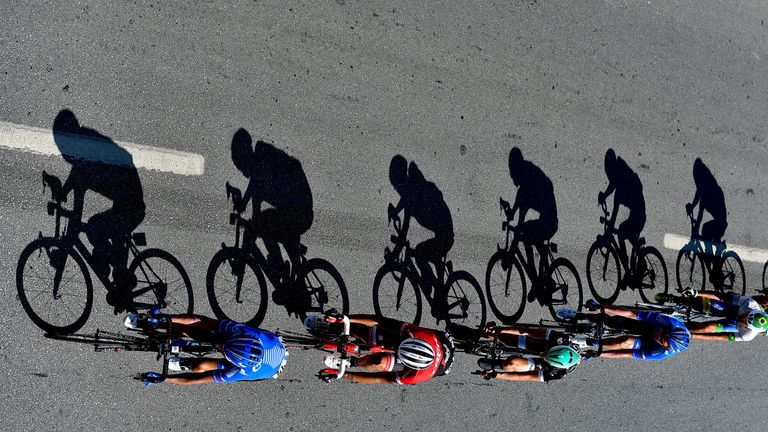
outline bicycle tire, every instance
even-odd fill
[[[491,256],[486,271],[485,284],[488,303],[495,316],[504,324],[511,324],[519,320],[525,310],[526,300],[526,280],[519,262],[508,250],[500,249]],[[504,260],[508,261],[506,270]]]
[[[82,283],[84,290],[78,288],[70,289],[59,285],[59,298],[54,298],[50,295],[51,302],[49,307],[37,306],[37,300],[45,300],[55,277],[55,270],[51,267],[49,251],[54,248],[59,248],[61,241],[50,237],[36,239],[28,244],[22,252],[17,263],[16,276],[16,283],[19,299],[26,313],[33,323],[46,332],[67,334],[75,332],[87,322],[93,305],[93,286],[88,269],[82,258],[74,249],[68,248],[64,264],[64,272],[68,262],[74,262],[79,272],[75,272],[72,277],[62,275],[62,282],[71,282],[78,274],[82,274]],[[38,265],[42,267],[47,267],[45,276],[50,277],[50,281],[44,283],[39,291],[33,290],[33,271],[39,281],[43,281],[43,277],[37,269]],[[74,311],[74,317],[54,321],[52,316],[42,316],[44,308],[57,314],[68,311]],[[37,250],[38,261],[35,265],[30,264],[29,260]],[[73,303],[70,307],[70,302],[58,302],[64,298],[73,297]],[[34,298],[29,295],[35,293]]]
[[[732,291],[737,294],[741,295],[745,295],[746,291],[746,281],[744,267],[740,258],[735,251],[727,251],[722,255],[721,269],[723,276],[723,291]],[[733,277],[732,282],[729,284],[726,282],[731,274]]]
[[[133,292],[148,290],[141,294],[131,298],[134,305],[141,304],[137,310],[149,309],[153,306],[160,308],[166,314],[191,314],[194,309],[194,301],[191,281],[186,271],[180,262],[168,252],[160,249],[150,248],[140,252],[131,263],[128,270],[137,277],[137,284]],[[165,287],[164,293],[156,288]],[[137,300],[146,299],[144,303]]]
[[[265,318],[268,302],[267,285],[263,275],[256,261],[246,252],[240,249],[227,247],[220,250],[213,256],[209,265],[206,276],[206,284],[208,299],[212,310],[217,318],[241,322],[251,326],[258,326]],[[238,276],[235,271],[242,271],[240,299],[236,299],[236,293]]]
[[[666,294],[668,291],[668,275],[665,260],[659,251],[654,247],[644,247],[638,254],[638,261],[642,259],[645,263],[645,270],[643,274],[638,276],[639,284],[638,288],[639,294],[643,301],[649,303],[653,301],[653,296],[658,293]],[[661,284],[657,283],[663,275],[663,280]]]
[[[699,291],[704,289],[706,281],[706,271],[703,259],[699,253],[684,248],[679,251],[676,261],[676,277],[679,290],[682,291],[689,287]]]
[[[550,265],[548,271],[548,280],[554,281],[555,284],[551,292],[551,298],[547,305],[552,316],[557,322],[559,319],[556,313],[559,308],[564,307],[572,309],[577,311],[581,311],[583,306],[583,287],[578,273],[575,267],[570,261],[563,257],[557,257]],[[570,272],[570,276],[566,275]]]
[[[768,278],[767,280],[768,272],[768,260],[763,267],[762,280],[762,287],[763,291],[764,291],[768,290]]]
[[[471,274],[466,271],[461,270],[452,273],[447,279],[445,284],[449,308],[446,312],[446,321],[448,322],[471,327],[480,327],[485,325],[486,319],[486,308],[484,296],[478,282]],[[452,316],[461,314],[461,317],[452,318]]]
[[[613,304],[618,297],[620,292],[621,273],[622,269],[620,263],[617,252],[614,248],[611,243],[602,241],[596,240],[591,246],[588,252],[587,259],[587,277],[588,285],[593,296],[596,300],[603,304]],[[597,258],[604,257],[602,264],[599,259],[593,265],[593,258]]]
[[[337,269],[329,262],[321,258],[309,259],[304,267],[304,274],[300,276],[299,280],[303,280],[310,296],[311,302],[310,309],[306,312],[315,312],[322,313],[333,308],[345,315],[349,315],[349,304],[348,293],[343,278]],[[318,274],[324,272],[328,277],[322,277]]]
[[[415,324],[420,324],[422,312],[422,298],[417,282],[413,275],[402,269],[406,267],[401,264],[391,264],[385,263],[377,272],[374,279],[372,293],[374,310],[377,316],[391,318]],[[381,286],[388,279],[392,280],[386,282],[386,287]],[[385,279],[389,274],[390,278]]]

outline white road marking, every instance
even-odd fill
[[[101,140],[84,136],[69,134],[57,134],[58,146],[54,139],[54,134],[50,129],[46,129],[4,122],[0,122],[0,147],[43,155],[61,156],[59,145],[65,144],[71,154],[76,154],[80,158],[118,165],[132,165],[138,168],[160,171],[192,176],[198,176],[203,174],[205,161],[204,157],[198,154],[167,149],[120,141],[113,141],[120,147],[114,151]],[[125,150],[130,156],[126,154],[119,149]]]
[[[761,249],[728,243],[726,238],[727,250],[731,250],[737,253],[743,262],[751,262],[763,264],[768,261],[768,250]],[[680,250],[689,242],[690,238],[689,236],[683,236],[667,233],[664,236],[664,248],[675,250]]]

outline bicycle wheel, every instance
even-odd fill
[[[45,331],[55,333],[71,333],[81,328],[86,322],[91,312],[93,301],[93,290],[90,274],[82,258],[71,248],[62,249],[60,240],[51,238],[40,238],[31,242],[22,252],[17,265],[16,274],[16,282],[19,299],[25,311],[34,324]]]
[[[268,298],[266,281],[255,260],[242,250],[233,248],[223,248],[214,255],[207,270],[206,281],[207,293],[211,308],[217,318],[231,320],[257,326],[262,322],[266,314]]]
[[[602,304],[613,304],[620,294],[619,283],[621,279],[621,267],[617,252],[609,242],[595,241],[591,246],[588,252],[587,259],[587,279],[590,290],[594,298]]]
[[[768,267],[768,260],[763,267],[762,282],[762,289],[767,291],[768,287],[768,281],[767,277]]]
[[[557,310],[561,308],[567,308],[579,311],[582,309],[583,301],[583,290],[581,281],[574,265],[569,261],[562,257],[557,257],[549,267],[548,276],[547,280],[551,280],[554,284],[549,288],[551,294],[547,305],[551,314],[555,320],[559,320],[556,314]]]
[[[384,264],[378,271],[373,281],[373,302],[374,310],[377,316],[391,318],[415,324],[419,324],[422,312],[422,298],[416,281],[411,274],[402,272],[405,266]]]
[[[168,314],[177,314],[192,313],[194,307],[192,286],[189,277],[180,262],[168,252],[158,249],[146,249],[139,253],[131,263],[128,270],[137,277],[137,285],[132,291],[131,296],[134,307],[138,310],[146,310],[156,306]]]
[[[334,308],[346,316],[349,312],[349,304],[348,295],[344,281],[337,269],[329,262],[320,258],[313,258],[308,261],[304,267],[305,272],[300,278],[304,283],[310,296],[311,302],[310,309],[306,312],[318,312],[323,313],[329,309]]]
[[[465,271],[456,271],[449,276],[446,282],[447,303],[446,318],[448,322],[471,327],[483,326],[486,321],[486,309],[484,296],[478,282],[471,274]]]
[[[746,291],[746,285],[744,267],[740,258],[736,252],[732,251],[726,251],[722,257],[722,264],[721,266],[723,278],[723,291],[733,291],[735,294],[744,295]]]
[[[682,249],[678,254],[676,261],[676,275],[678,287],[680,291],[690,288],[697,290],[703,290],[706,282],[705,273],[705,266],[702,258],[697,252],[686,249]]]
[[[493,254],[487,266],[485,282],[488,303],[495,316],[504,324],[511,324],[517,321],[523,314],[526,302],[526,280],[522,269],[518,261],[507,250],[500,250]]]
[[[668,276],[665,262],[660,252],[655,247],[646,247],[641,250],[638,255],[638,259],[645,263],[645,267],[642,271],[642,274],[637,274],[635,279],[639,282],[638,289],[640,296],[644,302],[652,302],[655,294],[660,293],[668,293]]]

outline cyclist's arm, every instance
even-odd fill
[[[509,381],[519,381],[538,382],[542,381],[540,377],[540,371],[531,371],[527,372],[497,372],[495,378],[497,379]]]
[[[342,377],[346,381],[367,384],[396,384],[397,382],[395,374],[388,372],[367,373],[357,372],[348,372]]]
[[[165,382],[181,385],[189,385],[209,383],[215,382],[214,377],[214,371],[207,371],[209,372],[197,373],[190,373],[180,374],[169,376],[165,379]]]
[[[73,207],[71,211],[71,219],[81,222],[84,205],[85,190],[76,187],[73,180],[74,175],[71,173],[63,185],[60,192],[62,200],[74,191],[73,203]]]
[[[607,188],[606,189],[603,193],[603,196],[605,200],[608,196],[609,196],[615,191],[616,187],[614,183],[609,179],[609,183]]]
[[[209,318],[204,316],[192,314],[169,315],[172,324],[196,327],[212,331],[218,331],[220,322],[219,320]]]
[[[249,202],[253,202],[254,213],[256,213],[257,207],[260,207],[260,203],[262,199],[258,187],[258,181],[251,179],[247,187],[245,192],[243,193],[242,200],[238,209],[241,211],[245,211]]]
[[[360,324],[369,327],[377,326],[382,328],[382,329],[391,331],[398,334],[404,322],[393,319],[384,317],[379,317],[375,315],[361,314],[355,314],[348,317],[351,324]]]
[[[606,305],[604,308],[605,313],[611,315],[620,316],[632,319],[637,319],[638,311],[628,307],[614,306]]]
[[[736,335],[732,333],[721,333],[717,334],[713,333],[705,333],[707,334],[699,333],[692,333],[692,337],[694,340],[717,341],[734,341],[738,340]]]
[[[697,187],[694,198],[690,204],[691,208],[696,207],[696,206],[699,202],[701,198],[701,190]]]
[[[600,357],[605,358],[616,358],[631,359],[635,359],[634,350],[628,349],[624,349],[626,350],[604,351],[601,353]]]

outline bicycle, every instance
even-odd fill
[[[594,322],[556,321],[540,320],[538,324],[521,324],[515,326],[520,328],[541,329],[553,330],[566,335],[566,339],[562,341],[553,341],[550,347],[558,345],[567,345],[574,349],[587,361],[592,358],[599,357],[602,353],[602,339],[616,334],[606,328],[604,324],[605,312],[600,305],[601,319]],[[502,326],[492,325],[493,333],[492,337],[484,336],[478,339],[461,339],[454,334],[457,349],[467,354],[481,357],[490,360],[490,364],[495,364],[511,356],[541,357],[542,353],[523,348],[507,346],[502,340]],[[481,371],[476,371],[472,374],[481,375],[486,379],[492,378]],[[567,372],[574,370],[579,365],[573,365]],[[583,344],[574,343],[578,340],[582,340]],[[489,328],[490,324],[484,328]]]
[[[444,257],[436,270],[436,280],[426,281],[415,263],[413,251],[407,238],[407,230],[403,230],[403,225],[399,216],[390,214],[387,222],[392,224],[396,234],[391,236],[394,249],[385,248],[384,263],[377,272],[374,278],[372,291],[374,310],[377,316],[393,318],[405,322],[410,322],[419,325],[422,315],[422,296],[431,309],[431,313],[438,323],[441,320],[467,325],[484,325],[486,318],[486,309],[484,296],[478,282],[469,272],[461,270],[454,271],[452,262]]]
[[[538,301],[541,306],[546,305],[554,319],[558,320],[555,309],[566,307],[580,311],[583,303],[583,290],[581,280],[575,267],[567,258],[554,256],[557,252],[557,244],[547,241],[543,244],[547,252],[539,258],[543,275],[538,275],[533,263],[527,263],[517,240],[510,242],[510,233],[515,233],[516,229],[508,218],[502,224],[502,229],[506,235],[505,246],[497,245],[497,250],[490,259],[487,268],[485,282],[489,305],[497,318],[505,324],[515,323],[523,314],[526,302]],[[500,198],[500,209],[504,214],[509,208],[509,203]],[[525,274],[531,282],[531,293],[527,294]]]
[[[308,333],[303,333],[291,331],[279,331],[275,332],[280,337],[287,349],[317,350],[329,353],[339,354],[340,362],[340,369],[334,375],[321,371],[317,376],[326,382],[340,379],[345,375],[346,369],[350,364],[348,359],[350,355],[358,356],[372,353],[385,352],[395,352],[395,350],[368,343],[350,335],[350,321],[347,316],[334,310],[329,310],[324,314],[324,318],[315,317],[327,324],[310,329],[305,319],[305,328]],[[327,321],[331,316],[336,321],[341,323],[341,332],[332,331],[333,324]]]
[[[109,267],[105,272],[94,265],[96,259],[79,237],[83,224],[78,221],[72,221],[73,212],[62,207],[67,198],[61,196],[61,183],[58,178],[43,171],[43,188],[50,187],[52,198],[47,205],[47,213],[55,218],[54,236],[43,236],[42,232],[24,248],[18,261],[16,275],[16,282],[19,299],[26,313],[37,326],[47,332],[71,333],[81,328],[89,317],[93,302],[93,284],[89,267],[107,290],[108,301],[115,307],[115,313],[126,310],[135,311],[158,307],[168,313],[191,313],[193,309],[193,293],[189,277],[180,262],[168,252],[157,248],[137,249],[146,245],[146,236],[142,233],[133,233],[122,240],[133,259],[126,269],[138,279],[136,285],[130,288],[109,279]]]
[[[706,283],[708,270],[710,274],[710,281],[717,292],[732,291],[743,296],[746,291],[746,285],[744,267],[740,258],[736,252],[727,250],[725,242],[713,244],[715,250],[714,254],[707,253],[704,246],[707,241],[702,239],[698,232],[699,225],[691,213],[687,213],[691,223],[691,239],[678,253],[676,264],[677,281],[679,289],[690,287],[697,290],[704,290]],[[710,260],[710,268],[706,265],[705,256]]]
[[[638,291],[643,301],[648,303],[656,292],[668,293],[668,275],[665,262],[660,252],[655,247],[647,246],[644,236],[632,240],[632,250],[630,256],[620,254],[620,246],[616,228],[610,224],[609,212],[605,203],[600,203],[604,215],[599,218],[604,227],[604,234],[599,234],[589,249],[587,256],[587,279],[589,287],[595,299],[604,304],[612,304],[618,297],[621,290],[629,288]]]
[[[188,338],[172,336],[170,319],[166,317],[152,317],[142,313],[140,317],[141,328],[127,330],[135,334],[104,331],[97,329],[95,333],[89,334],[75,334],[45,333],[44,336],[49,339],[88,344],[93,345],[96,352],[110,351],[117,352],[125,351],[152,352],[156,353],[156,360],[163,360],[162,373],[152,382],[156,383],[164,381],[168,376],[168,367],[171,356],[177,356],[183,358],[199,358],[219,352],[219,348],[216,344],[199,342]],[[141,374],[137,374],[132,377],[137,380],[148,379]],[[157,328],[153,325],[147,325],[150,319],[156,320]]]
[[[685,323],[694,322],[701,322],[713,318],[713,316],[696,310],[690,306],[682,303],[677,302],[671,305],[662,305],[654,303],[640,302],[636,302],[635,307],[636,309],[662,313],[663,314],[672,316],[681,320]]]
[[[337,269],[329,262],[320,258],[306,259],[307,246],[300,245],[300,260],[292,264],[289,274],[270,265],[256,242],[258,235],[254,230],[251,221],[242,216],[244,209],[241,191],[226,182],[227,199],[233,202],[233,210],[230,214],[230,224],[235,226],[235,242],[232,247],[222,243],[221,248],[213,257],[208,268],[206,278],[207,295],[214,314],[220,319],[229,319],[257,327],[265,318],[267,307],[267,279],[275,289],[275,294],[290,300],[286,302],[286,309],[303,319],[308,312],[322,312],[333,307],[346,314],[349,310],[348,294],[343,280]]]

